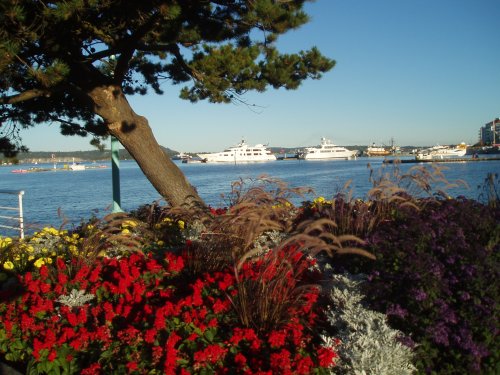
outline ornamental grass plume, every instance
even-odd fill
[[[297,218],[297,223],[309,219],[327,218],[336,224],[330,231],[336,235],[349,234],[364,238],[386,221],[394,219],[401,209],[410,209],[419,211],[428,200],[421,200],[422,197],[436,198],[448,197],[445,191],[465,182],[459,180],[453,183],[446,179],[443,172],[444,167],[432,165],[430,169],[424,166],[411,167],[406,173],[402,173],[397,162],[389,165],[384,164],[376,173],[369,163],[370,175],[369,179],[373,187],[368,192],[365,199],[354,199],[352,190],[349,181],[330,201],[318,196],[313,202],[305,202],[302,206],[302,212]]]
[[[479,199],[486,202],[490,207],[495,208],[500,207],[500,175],[497,173],[488,173],[485,179],[483,184],[477,187],[481,190],[479,197]]]

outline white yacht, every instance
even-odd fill
[[[454,146],[442,146],[438,145],[430,148],[419,151],[415,156],[416,160],[424,160],[443,159],[453,157],[462,157],[466,155],[467,149],[467,145],[463,142],[458,145]]]
[[[323,137],[319,146],[315,147],[306,147],[303,152],[299,154],[299,159],[311,160],[316,159],[345,159],[345,160],[354,158],[357,154],[359,150],[349,150],[344,147],[335,145],[329,140]]]
[[[198,154],[199,157],[204,161],[209,163],[212,162],[261,162],[277,160],[276,156],[263,144],[257,144],[254,146],[249,145],[243,140],[235,146],[230,147],[221,152]]]

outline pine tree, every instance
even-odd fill
[[[135,113],[126,96],[137,94],[145,95],[150,90],[162,95],[161,81],[168,80],[174,85],[182,85],[180,97],[195,102],[203,99],[216,103],[231,103],[252,89],[261,92],[268,87],[295,89],[307,78],[318,79],[335,64],[315,48],[293,54],[283,54],[278,51],[275,43],[279,35],[299,27],[309,20],[303,9],[306,0],[92,0],[38,1],[28,0],[2,0],[0,4],[0,132],[3,148],[12,154],[14,147],[21,148],[16,131],[43,123],[59,123],[63,135],[91,136],[96,140],[109,135],[115,136],[130,153],[157,191],[173,206],[183,204],[188,200],[201,202],[197,193],[174,163],[165,155],[156,141],[146,118]]]

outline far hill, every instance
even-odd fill
[[[76,151],[34,151],[19,153],[15,159],[21,162],[34,162],[49,163],[55,159],[57,161],[70,161],[74,158],[77,161],[105,161],[111,159],[111,149],[106,149],[102,151],[98,150]],[[119,149],[119,156],[120,160],[132,159],[128,151],[124,149]],[[178,152],[165,147],[161,147],[166,154],[171,157],[178,154]]]

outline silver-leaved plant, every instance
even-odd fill
[[[414,374],[417,368],[412,364],[413,356],[412,349],[400,343],[398,339],[402,335],[400,331],[390,328],[385,315],[367,308],[363,303],[363,295],[359,286],[364,282],[362,276],[331,274],[331,289],[330,296],[333,303],[326,312],[330,323],[338,333],[336,337],[340,340],[340,344],[335,346],[340,358],[336,367],[332,368],[332,374],[367,375],[407,375]],[[323,337],[326,345],[333,344],[331,337]]]
[[[58,302],[69,307],[78,307],[82,306],[96,297],[92,294],[86,294],[84,290],[80,290],[72,289],[69,295],[62,295],[58,298],[57,302]]]

